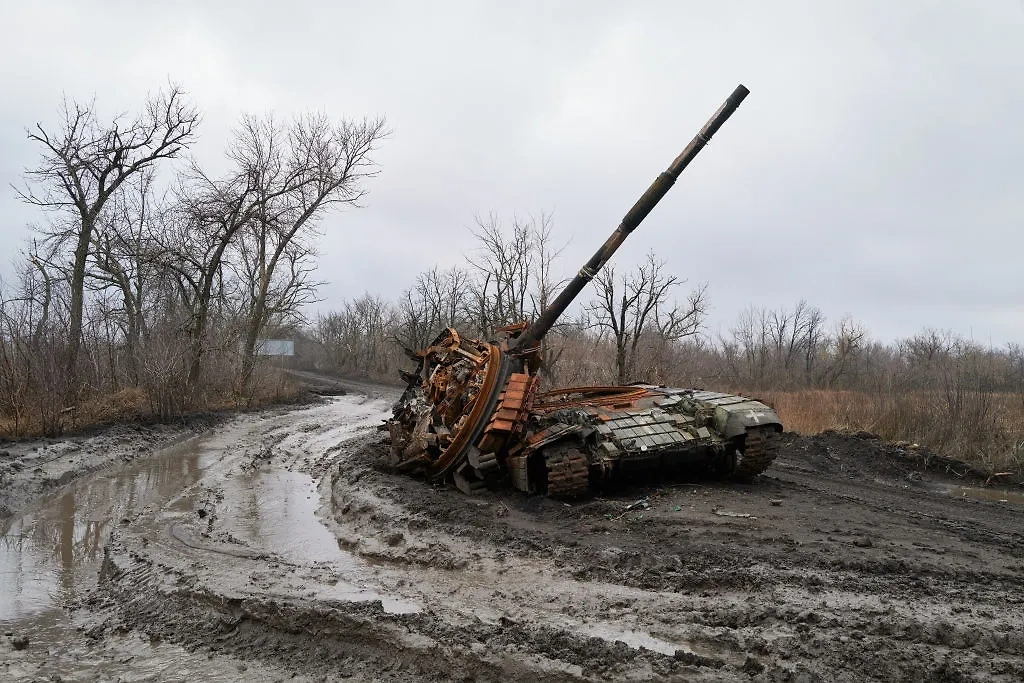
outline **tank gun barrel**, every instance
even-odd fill
[[[512,351],[524,353],[536,347],[571,303],[607,262],[629,234],[640,224],[668,191],[682,172],[738,107],[750,91],[740,84],[665,171],[658,176],[646,191],[627,213],[618,226],[601,247],[587,262],[536,320],[517,337],[512,347]]]

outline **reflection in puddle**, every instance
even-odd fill
[[[234,535],[250,546],[271,552],[291,561],[309,560],[329,562],[343,569],[351,564],[352,556],[340,550],[336,538],[314,516],[321,502],[316,483],[307,473],[280,470],[271,470],[236,476],[223,482],[224,502],[219,506],[221,519]]]
[[[962,497],[985,501],[1024,505],[1024,493],[998,489],[975,487],[950,487],[944,491],[950,495],[956,497]]]
[[[197,495],[220,489],[224,500],[217,503],[220,530],[235,536],[237,547],[265,552],[296,564],[312,563],[337,570],[338,584],[327,586],[327,597],[349,600],[379,600],[389,612],[415,612],[422,608],[397,596],[382,594],[352,582],[364,577],[362,561],[339,548],[336,539],[314,514],[321,503],[315,480],[306,473],[275,469],[243,473],[212,467],[238,448],[240,431],[231,429],[194,437],[135,461],[88,475],[35,502],[31,508],[0,523],[0,631],[15,630],[30,636],[33,642],[64,643],[72,628],[66,608],[95,588],[105,545],[113,526],[137,519],[146,507],[183,512],[198,509]],[[336,441],[380,420],[381,406],[363,405],[353,399],[339,398],[323,409],[323,419],[337,420],[341,425],[322,434],[316,430],[295,429],[294,416],[286,415],[269,424],[284,431],[287,439],[277,447],[287,453],[285,445],[298,451],[325,453]],[[213,485],[197,489],[205,476]]]
[[[275,469],[266,469],[234,476],[221,482],[223,499],[218,505],[218,526],[249,548],[275,555],[286,561],[301,563],[316,562],[327,563],[339,573],[337,582],[332,586],[320,589],[320,597],[348,601],[381,601],[384,611],[401,614],[420,612],[422,608],[413,602],[359,585],[361,579],[368,579],[370,573],[365,563],[353,554],[340,548],[336,538],[315,516],[321,502],[316,480],[306,473]]]
[[[0,530],[0,625],[30,617],[38,630],[59,627],[64,620],[62,607],[93,586],[111,525],[126,517],[130,517],[144,506],[171,497],[183,487],[196,482],[209,461],[201,456],[198,439],[190,439],[117,470],[86,477],[54,494],[41,498],[27,513],[10,518]]]

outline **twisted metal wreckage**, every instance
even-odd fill
[[[486,341],[464,337],[452,328],[445,329],[428,348],[411,353],[418,366],[413,373],[401,373],[408,384],[387,424],[391,437],[390,465],[398,471],[424,475],[433,480],[451,480],[467,494],[508,477],[518,490],[571,498],[638,471],[670,472],[685,465],[703,464],[720,474],[747,481],[765,470],[775,457],[782,424],[773,409],[756,400],[722,393],[646,385],[575,387],[540,392],[538,373],[542,340],[565,310],[674,184],[677,178],[742,102],[749,90],[740,85],[664,172],[659,175],[600,248],[532,324],[521,323],[496,330],[501,339]]]

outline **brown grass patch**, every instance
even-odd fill
[[[43,421],[44,410],[34,404],[41,405],[46,397],[36,397],[20,420],[16,421],[7,416],[0,416],[0,438],[22,438],[57,435],[85,430],[93,427],[120,423],[172,421],[187,412],[225,412],[255,409],[266,406],[292,402],[303,393],[303,386],[290,376],[276,368],[259,368],[250,386],[206,391],[192,400],[186,411],[161,416],[157,405],[143,388],[129,387],[111,394],[91,396],[80,401],[77,406],[53,411],[57,416],[56,420]]]
[[[962,460],[989,471],[1024,472],[1024,398],[1023,394],[967,391],[868,392],[828,390],[762,391],[759,396],[777,410],[787,430],[811,435],[829,429],[840,431],[867,431],[889,440],[919,443],[942,455]]]

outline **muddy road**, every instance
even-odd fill
[[[239,416],[202,430],[143,435],[79,439],[63,456],[61,442],[44,444],[48,465],[64,473],[32,490],[22,466],[0,489],[10,513],[0,518],[0,680],[507,680],[1022,680],[1024,673],[1024,501],[1019,489],[989,490],[933,461],[928,469],[918,453],[851,436],[787,437],[778,462],[753,485],[728,485],[705,479],[633,488],[569,505],[505,490],[474,497],[386,472],[384,436],[376,429],[395,397],[392,390],[364,386],[312,406]],[[60,464],[70,457],[86,458],[91,467]]]

